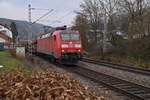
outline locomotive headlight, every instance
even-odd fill
[[[67,44],[62,44],[61,47],[64,48],[68,48],[70,46]]]
[[[81,44],[75,44],[75,48],[81,48]]]

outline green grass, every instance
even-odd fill
[[[13,57],[12,56],[10,53],[4,51],[0,51],[0,65],[5,66],[2,68],[0,68],[0,70],[3,70],[1,71],[6,70],[12,70],[22,72],[27,72],[28,73],[27,69],[25,67],[24,63],[21,61]]]

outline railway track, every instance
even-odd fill
[[[115,63],[106,61],[96,61],[91,59],[85,58],[84,57],[81,61],[90,63],[100,65],[102,65],[106,67],[117,69],[121,70],[135,73],[147,76],[150,76],[150,70],[141,68],[135,67],[128,65]]]
[[[65,68],[65,69],[82,76],[91,80],[94,82],[99,83],[99,84],[112,90],[122,94],[133,99],[134,100],[150,100],[150,88],[148,87],[147,87],[140,85],[124,80],[114,77],[101,73],[88,69],[78,66],[72,68],[68,67],[62,67]]]
[[[103,86],[114,91],[115,91],[120,94],[120,93],[123,94],[123,95],[133,99],[134,100],[150,100],[150,88],[148,87],[147,87],[134,83],[124,80],[108,75],[101,73],[85,68],[81,66],[75,65],[77,66],[71,67],[65,66],[57,63],[55,64],[53,64],[57,67],[59,67],[64,69],[70,72],[75,73],[92,81],[98,83],[98,84]],[[47,57],[41,57],[43,58],[49,62],[49,60],[47,60]],[[130,98],[129,100],[131,100]]]

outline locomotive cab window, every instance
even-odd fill
[[[80,38],[79,34],[75,33],[61,33],[61,39],[65,41],[71,41],[69,40],[75,41],[79,41],[80,39]]]
[[[54,37],[55,42],[57,39],[55,34]]]

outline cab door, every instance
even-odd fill
[[[56,35],[54,35],[53,40],[53,45],[54,51],[53,56],[54,54],[55,58],[57,58],[58,50],[58,45],[57,40],[58,40]]]
[[[54,56],[54,36],[51,36],[50,39],[50,47],[51,55]]]

